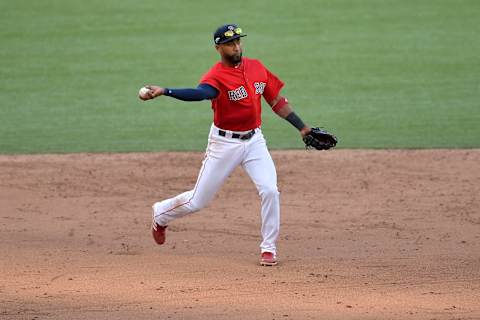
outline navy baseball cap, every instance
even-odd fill
[[[213,36],[215,45],[216,44],[222,44],[233,40],[242,37],[246,36],[246,34],[243,34],[242,29],[236,25],[234,24],[227,24],[219,27],[215,32]]]

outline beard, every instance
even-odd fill
[[[236,65],[240,63],[242,59],[242,56],[243,52],[240,52],[240,53],[232,55],[233,56],[228,56],[224,57],[228,60],[228,62],[234,65]]]

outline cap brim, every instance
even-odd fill
[[[234,40],[239,38],[247,36],[246,34],[242,34],[238,35],[239,34],[235,35],[229,38],[222,41],[218,42],[218,44],[223,44]]]

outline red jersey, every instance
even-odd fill
[[[247,131],[261,126],[261,96],[263,95],[266,101],[269,102],[276,98],[284,84],[281,80],[267,69],[259,60],[243,57],[240,65],[236,67],[231,67],[219,62],[216,64],[201,78],[200,83],[208,84],[215,88],[219,91],[219,95],[211,101],[214,114],[214,125],[225,130],[236,131]]]

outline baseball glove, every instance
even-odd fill
[[[307,150],[308,149],[314,148],[318,150],[327,150],[336,146],[337,142],[337,137],[332,134],[328,132],[317,127],[311,128],[311,132],[302,138],[304,142]]]

